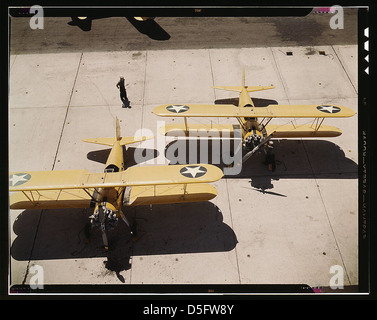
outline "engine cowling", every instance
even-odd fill
[[[107,202],[102,202],[97,204],[93,213],[94,214],[89,217],[92,225],[92,226],[96,226],[101,227],[99,226],[104,225],[106,230],[110,230],[114,228],[118,222],[118,218],[116,209],[111,203]]]

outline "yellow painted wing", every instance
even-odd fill
[[[186,186],[181,184],[151,186],[140,186],[132,187],[128,196],[126,206],[133,206],[153,204],[165,204],[172,203],[191,202],[208,201],[216,197],[217,193],[216,188],[209,184],[205,183],[193,183]]]
[[[196,104],[186,104],[184,105],[161,105],[155,108],[152,112],[158,116],[169,117],[231,117],[238,116],[237,113],[240,109],[233,105],[218,105]]]
[[[9,191],[61,190],[66,189],[76,189],[99,188],[151,185],[178,184],[212,182],[221,179],[223,175],[223,171],[215,166],[206,164],[192,164],[186,165],[131,167],[122,172],[98,173],[90,173],[86,170],[71,170],[49,171],[19,172],[11,173],[9,177]]]
[[[9,175],[9,192],[15,192],[10,198],[10,209],[46,208],[89,207],[93,205],[90,193],[95,188],[109,188],[133,186],[144,192],[144,200],[152,197],[148,192],[148,186],[157,186],[160,194],[150,203],[170,203],[179,198],[182,194],[173,193],[166,191],[170,188],[164,188],[160,185],[180,185],[197,184],[219,180],[223,177],[223,172],[215,166],[206,164],[132,167],[123,172],[101,173],[90,173],[85,170],[37,171],[29,172],[14,172]],[[190,193],[186,197],[192,201],[202,201],[210,199],[216,195],[210,187],[194,188],[189,189]],[[206,195],[199,195],[200,190],[205,191]],[[164,191],[169,193],[163,196]]]
[[[183,105],[161,105],[155,108],[153,111],[156,115],[164,117],[252,117],[283,118],[317,118],[340,117],[352,117],[355,113],[353,110],[347,107],[334,105],[270,105],[266,107],[248,107],[240,108],[233,105],[221,105],[191,104],[187,104]]]
[[[62,170],[58,171],[43,171],[21,172],[14,172],[10,174],[9,179],[9,191],[25,191],[46,190],[50,190],[73,189],[85,188],[82,181],[84,177],[90,174],[87,170]]]
[[[335,118],[350,117],[356,114],[351,108],[337,105],[270,105],[264,108],[253,108],[256,115],[260,117],[266,117],[289,118],[328,118],[330,117]]]
[[[208,136],[219,137],[224,135],[233,136],[234,130],[239,129],[239,125],[225,124],[202,124],[197,123],[193,124],[191,123],[187,124],[179,123],[170,123],[159,128],[159,132],[163,135],[171,136],[184,135],[188,132],[193,135],[198,136]]]
[[[128,186],[164,185],[175,184],[187,184],[196,183],[213,182],[222,178],[223,174],[222,170],[215,166],[207,164],[189,164],[185,165],[150,166],[136,167],[131,167],[124,171],[122,178],[126,181]]]
[[[38,190],[26,192],[16,192],[10,195],[10,209],[48,209],[71,208],[89,208],[94,206],[91,196],[82,189],[65,189],[63,190]]]
[[[333,126],[325,125],[322,124],[318,129],[314,125],[306,124],[300,124],[294,125],[290,123],[288,124],[280,125],[276,125],[268,124],[265,128],[268,135],[273,134],[273,138],[301,138],[324,137],[337,137],[343,133],[337,128]]]

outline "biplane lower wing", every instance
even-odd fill
[[[49,209],[72,208],[87,208],[94,207],[94,203],[90,195],[83,190],[79,189],[66,189],[62,190],[48,190],[38,191],[20,192],[16,192],[10,195],[10,209]]]
[[[303,138],[308,137],[336,137],[342,134],[341,130],[333,126],[325,125],[320,126],[314,122],[311,124],[292,124],[292,123],[280,125],[275,125],[269,124],[265,126],[266,134],[267,136],[273,133],[273,138],[292,138],[299,137]],[[241,130],[239,125],[223,124],[178,124],[172,123],[174,124],[167,124],[159,128],[159,132],[163,135],[170,136],[186,136],[187,131],[192,136],[198,137],[202,136],[207,137],[219,137],[234,138],[234,130]]]
[[[289,123],[291,124],[277,125],[270,125],[270,124],[265,127],[267,136],[272,134],[274,138],[301,138],[324,137],[337,137],[343,133],[337,128],[333,126],[325,125],[320,125],[322,126],[307,124],[296,125]]]
[[[208,201],[216,197],[217,193],[216,188],[209,184],[205,183],[201,183],[199,184],[190,184],[186,185],[180,184],[151,186],[141,186],[131,187],[125,203],[128,206],[134,206],[150,204],[162,204],[188,202]]]
[[[189,165],[160,166],[132,167],[122,172],[100,173],[90,173],[86,170],[37,171],[31,172],[19,172],[11,173],[9,179],[9,191],[19,193],[10,197],[10,204],[12,209],[25,207],[25,201],[30,201],[30,207],[43,207],[50,208],[73,207],[91,207],[92,193],[102,188],[137,187],[168,185],[174,185],[178,184],[186,186],[189,184],[211,182],[221,179],[224,173],[218,168],[212,165],[204,164]]]
[[[159,132],[163,135],[171,136],[184,135],[188,132],[196,136],[200,136],[202,133],[204,136],[208,136],[218,137],[226,135],[233,136],[235,129],[240,129],[240,125],[224,124],[201,124],[197,123],[195,124],[171,123],[159,128]]]
[[[347,107],[335,105],[269,105],[265,107],[244,107],[242,108],[231,105],[184,104],[186,105],[161,105],[156,107],[153,111],[156,115],[164,117],[221,117],[268,118],[328,118],[351,117],[356,113],[353,110]]]

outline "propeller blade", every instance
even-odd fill
[[[259,150],[259,148],[268,142],[272,137],[275,132],[276,131],[274,131],[260,142],[254,149],[250,151],[243,157],[242,161],[243,163],[247,161],[255,152]]]
[[[108,249],[108,241],[106,231],[105,225],[106,224],[102,223],[101,224],[102,237],[105,251],[109,250]]]
[[[99,220],[101,224],[101,229],[103,242],[105,251],[109,250],[108,249],[108,241],[106,232],[105,217],[104,210],[102,205],[100,205],[98,206]]]

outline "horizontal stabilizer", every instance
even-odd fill
[[[230,91],[241,92],[244,87],[247,91],[247,92],[251,92],[265,90],[276,88],[273,86],[233,86],[213,86],[213,88],[223,90]]]
[[[120,145],[126,145],[138,142],[141,142],[147,140],[155,138],[152,136],[143,136],[141,137],[122,137],[120,141]]]
[[[92,139],[83,139],[82,141],[90,143],[98,144],[102,145],[113,146],[114,144],[117,140],[116,138],[96,138]],[[119,141],[120,145],[126,145],[151,139],[153,138],[153,136],[149,136],[149,137],[144,136],[142,137],[121,137]]]

